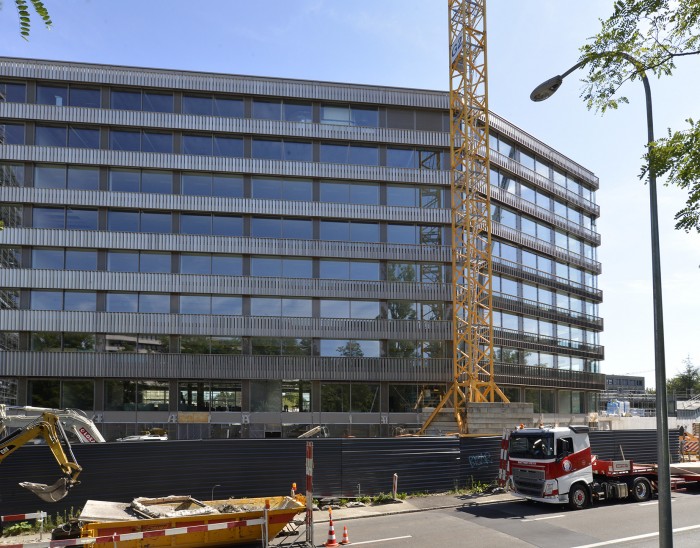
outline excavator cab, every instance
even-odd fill
[[[59,418],[54,414],[45,412],[33,422],[0,440],[0,463],[17,450],[34,439],[42,438],[46,441],[64,475],[52,485],[28,482],[21,482],[19,485],[29,490],[46,502],[58,502],[66,496],[71,488],[80,483],[77,479],[82,470],[78,464]],[[66,451],[61,442],[65,444]]]

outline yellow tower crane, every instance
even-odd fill
[[[418,433],[423,435],[443,408],[452,408],[461,433],[468,433],[466,417],[467,403],[478,402],[510,401],[495,383],[493,361],[493,333],[490,188],[489,175],[489,122],[487,77],[486,0],[448,0],[450,59],[450,124],[452,255],[453,312],[453,380],[445,395]]]

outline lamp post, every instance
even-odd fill
[[[670,465],[664,340],[662,294],[656,175],[651,164],[649,170],[650,213],[654,332],[656,401],[657,412],[656,417],[658,461],[659,535],[659,546],[666,548],[673,546],[670,482]],[[654,139],[652,105],[650,86],[642,63],[632,56],[624,52],[612,51],[589,56],[576,64],[564,73],[553,77],[536,87],[530,95],[531,100],[538,102],[547,99],[557,91],[565,77],[575,70],[583,66],[592,60],[603,57],[615,57],[624,59],[633,65],[641,77],[645,91],[647,124],[647,145],[649,151]]]
[[[214,492],[215,488],[221,486],[220,484],[216,484],[212,487],[211,492],[211,498],[210,500],[214,501]]]

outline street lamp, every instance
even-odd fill
[[[656,392],[657,416],[656,414],[658,462],[659,534],[659,545],[665,548],[673,546],[670,482],[670,466],[665,361],[660,255],[656,173],[650,162],[649,169],[650,213],[654,332]],[[624,52],[612,51],[589,55],[562,74],[553,77],[536,87],[530,95],[531,100],[538,102],[548,99],[557,91],[566,76],[591,61],[603,57],[623,58],[634,66],[641,78],[644,86],[646,101],[647,131],[647,144],[649,153],[654,139],[651,91],[643,64],[637,59]]]
[[[211,498],[210,500],[214,501],[214,491],[216,487],[220,487],[222,485],[218,484],[216,484],[212,487],[211,492]]]

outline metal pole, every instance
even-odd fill
[[[313,455],[313,442],[307,442],[306,445],[306,540],[307,546],[314,547],[314,537],[313,502],[313,470],[314,466]]]
[[[659,546],[663,548],[673,547],[670,472],[670,454],[668,430],[668,408],[666,382],[662,292],[657,194],[656,173],[650,162],[649,169],[650,213],[651,227],[651,247],[653,296],[655,364],[657,419],[658,475],[659,525]],[[654,141],[652,103],[650,87],[645,72],[640,71],[645,90],[648,138],[648,152],[651,153],[651,146]],[[627,54],[622,56],[630,60]]]
[[[651,243],[655,363],[656,399],[657,453],[657,484],[659,503],[659,547],[668,548],[673,546],[672,525],[670,471],[670,451],[668,433],[668,408],[666,382],[661,273],[656,174],[650,162],[649,173]],[[549,79],[535,88],[529,97],[534,101],[541,101],[550,97],[560,86],[564,77],[594,59],[605,57],[616,57],[625,59],[633,65],[643,82],[646,101],[647,131],[647,149],[649,153],[654,140],[651,92],[644,65],[634,57],[623,51],[611,51],[592,54],[580,61],[564,73]]]

